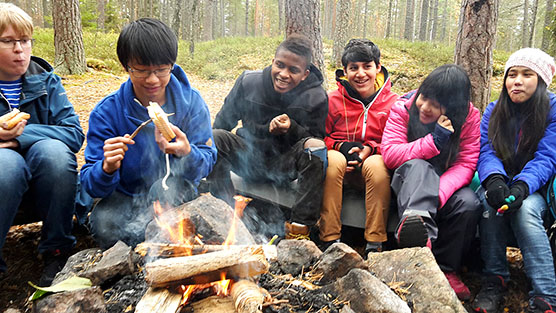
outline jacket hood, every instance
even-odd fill
[[[35,56],[31,56],[31,60],[28,69],[24,75],[27,79],[28,76],[45,73],[46,72],[53,72],[53,67],[45,60],[41,58]]]

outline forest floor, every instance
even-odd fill
[[[42,262],[37,252],[37,246],[40,239],[40,223],[34,223],[11,227],[3,251],[4,258],[8,264],[8,271],[4,277],[0,279],[0,313],[9,308],[18,309],[22,312],[31,312],[31,303],[27,300],[34,290],[28,285],[28,281],[38,283],[42,269]],[[81,124],[86,134],[88,127],[88,117],[90,112],[103,97],[115,90],[127,79],[127,75],[118,76],[101,72],[94,71],[83,76],[63,78],[63,83],[67,91],[68,96],[80,117]],[[505,312],[523,312],[526,305],[528,283],[525,278],[520,254],[518,250],[514,249],[508,253],[512,270],[513,280],[510,285],[510,293],[507,299]],[[223,103],[225,97],[232,88],[234,81],[220,81],[204,80],[194,75],[188,74],[191,84],[200,91],[210,110],[213,119]],[[78,238],[78,243],[73,252],[96,246],[84,227],[75,227],[74,234]],[[475,271],[471,270],[463,273],[462,278],[470,288],[473,294],[477,293],[480,286],[479,274]],[[79,167],[84,163],[83,156],[84,145],[82,150],[78,154]],[[327,74],[330,80],[333,75],[332,71]],[[334,88],[334,85],[329,84],[329,88]],[[480,258],[476,253],[476,261]]]

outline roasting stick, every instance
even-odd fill
[[[167,180],[170,175],[170,165],[169,154],[165,154],[166,164],[166,171],[167,171],[165,176],[163,177],[162,182],[162,186],[164,190],[168,190],[169,188],[169,187],[166,182],[167,182]]]
[[[151,119],[149,119],[139,125],[134,132],[130,135],[130,139],[133,139],[139,132],[139,131],[152,121],[152,117]],[[165,116],[170,116],[174,115],[174,113],[170,113]]]

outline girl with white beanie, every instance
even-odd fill
[[[506,256],[506,246],[517,244],[521,251],[526,273],[531,282],[531,288],[528,312],[554,312],[556,308],[556,280],[552,253],[543,224],[543,219],[549,210],[544,196],[547,183],[556,173],[556,96],[547,90],[552,80],[556,70],[554,59],[543,51],[532,48],[524,48],[512,54],[505,65],[504,83],[498,100],[489,104],[484,113],[481,125],[481,149],[477,168],[482,186],[478,191],[484,210],[480,221],[481,255],[485,265],[481,290],[473,302],[473,309],[478,312],[497,312],[507,290],[507,283],[510,277]]]

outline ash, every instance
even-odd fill
[[[148,289],[148,286],[145,280],[143,272],[137,272],[133,274],[125,276],[117,282],[109,289],[104,292],[104,298],[106,303],[107,313],[115,313],[128,312],[128,307],[135,308],[137,304]]]
[[[280,303],[267,306],[263,309],[265,313],[317,312],[323,312],[338,313],[345,303],[337,300],[337,295],[323,292],[320,287],[315,285],[319,289],[313,290],[308,289],[300,285],[291,283],[292,276],[282,272],[277,265],[273,262],[270,273],[261,274],[258,284],[269,292],[276,303],[277,299]],[[304,278],[294,278],[300,281]]]

